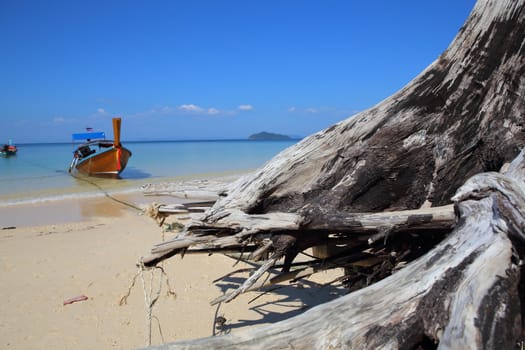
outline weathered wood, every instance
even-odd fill
[[[188,225],[188,231],[182,233],[171,240],[157,244],[152,248],[151,253],[143,258],[143,263],[147,266],[154,265],[159,261],[175,254],[184,249],[199,245],[198,249],[204,251],[222,250],[226,248],[239,248],[248,245],[253,234],[276,231],[289,231],[304,232],[309,230],[316,231],[336,231],[351,234],[365,234],[372,235],[387,227],[389,232],[398,232],[431,229],[450,230],[454,225],[456,220],[452,204],[442,207],[403,211],[379,213],[318,213],[313,221],[305,222],[300,222],[300,217],[294,214],[274,213],[262,215],[247,215],[239,211],[232,211],[231,215],[236,218],[226,226],[216,225],[211,229],[200,221],[195,221]],[[209,233],[219,233],[230,232],[235,234],[219,237]],[[241,227],[240,232],[235,233]]]
[[[390,348],[411,349],[425,338],[438,343],[440,348],[455,349],[512,349],[521,337],[520,302],[517,289],[520,276],[519,259],[516,255],[509,235],[525,221],[525,183],[522,178],[515,179],[499,174],[483,174],[483,182],[477,183],[480,176],[473,177],[458,192],[456,197],[460,220],[453,232],[429,253],[391,276],[373,285],[314,308],[296,317],[269,326],[251,329],[222,336],[161,345],[149,349],[234,349],[238,348],[275,349],[287,348],[348,349]],[[523,239],[518,234],[515,239]]]
[[[302,222],[302,228],[310,230],[325,230],[342,232],[363,233],[377,232],[383,227],[387,227],[392,231],[401,231],[409,229],[448,229],[452,228],[455,222],[455,217],[453,205],[446,205],[446,206],[430,208],[424,208],[413,210],[409,210],[374,213],[347,213],[339,211],[323,212],[303,212],[303,216],[309,218],[307,222]]]
[[[257,280],[275,264],[278,259],[282,257],[282,253],[281,255],[275,255],[270,258],[253,274],[238,288],[231,292],[217,298],[212,301],[210,305],[214,305],[223,302],[229,302],[242,293],[246,292],[249,288],[253,286]]]
[[[158,213],[165,214],[169,215],[173,214],[196,213],[204,212],[210,208],[213,203],[209,203],[211,204],[207,206],[200,206],[192,204],[180,204],[160,205],[158,208]]]
[[[295,230],[295,226],[308,221],[322,225],[316,216],[326,217],[337,213],[374,212],[417,209],[423,207],[447,205],[458,187],[474,174],[490,171],[498,171],[504,163],[514,158],[525,144],[523,111],[525,107],[525,72],[523,0],[516,1],[504,0],[496,2],[480,0],[450,47],[432,64],[404,88],[374,107],[307,138],[280,153],[259,170],[236,181],[203,217],[200,225],[188,228],[194,234],[209,228],[225,234],[235,234],[244,230],[250,234],[263,230]],[[260,225],[262,219],[285,214],[283,225]],[[301,228],[309,231],[304,223]]]
[[[280,153],[255,173],[239,180],[196,222],[188,227],[182,236],[162,247],[148,262],[154,264],[198,242],[211,247],[264,245],[265,240],[288,236],[293,238],[284,253],[283,278],[297,252],[328,241],[335,235],[368,239],[371,245],[378,246],[386,237],[385,251],[403,239],[403,235],[389,236],[394,232],[409,232],[421,236],[425,224],[432,221],[429,216],[407,216],[395,224],[385,222],[366,234],[353,232],[364,226],[355,224],[356,213],[396,212],[449,205],[453,196],[458,220],[453,229],[439,231],[448,235],[430,251],[381,281],[308,311],[297,317],[266,327],[234,333],[227,336],[175,343],[158,347],[163,349],[200,348],[293,348],[412,349],[425,340],[436,343],[443,349],[511,349],[522,338],[522,318],[520,304],[520,261],[524,260],[525,210],[523,153],[517,154],[525,145],[525,0],[478,0],[473,11],[449,48],[432,64],[404,88],[374,107],[307,138]],[[508,170],[494,173],[518,155]],[[267,253],[274,257],[278,247],[270,246]]]
[[[231,176],[220,180],[190,180],[175,182],[151,184],[153,183],[142,185],[141,190],[145,196],[169,196],[184,199],[203,199],[207,200],[211,199],[216,200],[220,195],[226,191],[231,181],[238,178],[238,176]]]

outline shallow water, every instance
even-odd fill
[[[72,177],[67,170],[72,158],[74,146],[68,143],[40,144],[26,144],[18,145],[18,155],[0,160],[0,207],[16,204],[35,203],[59,199],[100,196],[106,193],[122,193],[138,191],[143,184],[167,181],[182,177],[194,176],[205,177],[211,174],[216,174],[248,171],[259,167],[281,151],[297,142],[297,140],[277,141],[221,140],[217,141],[174,141],[152,142],[123,142],[126,147],[132,151],[132,156],[120,179],[105,179],[89,177]]]

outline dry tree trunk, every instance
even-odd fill
[[[524,145],[525,75],[524,35],[525,29],[524,0],[503,0],[499,1],[479,0],[470,16],[449,48],[431,65],[403,89],[374,107],[307,138],[280,153],[254,174],[240,179],[221,197],[196,226],[215,229],[228,234],[245,230],[250,234],[267,230],[265,226],[258,228],[248,222],[259,223],[264,220],[279,220],[284,230],[300,228],[303,233],[309,231],[309,223],[319,215],[335,212],[355,213],[415,209],[425,206],[439,206],[449,204],[451,196],[469,177],[481,172],[496,171],[505,163],[513,159]],[[152,264],[171,255],[149,256],[146,262]]]
[[[525,0],[478,0],[476,6],[450,47],[430,66],[404,88],[376,106],[309,137],[279,154],[253,175],[239,180],[198,221],[191,224],[182,235],[169,242],[156,246],[144,260],[145,265],[153,265],[175,254],[189,250],[219,251],[229,249],[252,252],[251,258],[258,259],[269,253],[267,268],[284,256],[283,275],[287,273],[297,253],[309,247],[344,241],[350,248],[347,255],[333,257],[340,265],[351,264],[349,256],[362,251],[362,245],[377,247],[377,237],[389,237],[383,243],[386,248],[395,246],[405,231],[436,246],[391,276],[366,288],[311,310],[297,317],[266,327],[215,338],[176,343],[159,347],[165,349],[194,348],[393,348],[410,349],[426,339],[438,343],[440,348],[511,348],[521,336],[520,271],[525,222],[524,169],[523,154],[518,155],[507,174],[494,173],[505,163],[515,158],[524,145],[525,81]],[[228,301],[255,284],[254,277],[232,294],[221,297],[215,302]],[[440,243],[424,235],[430,228],[439,234]],[[381,224],[368,226],[370,215],[381,217]],[[455,192],[456,214],[448,207]],[[426,212],[428,207],[440,214]]]
[[[280,154],[254,175],[238,182],[224,199],[218,202],[215,211],[206,218],[207,222],[221,221],[225,211],[238,208],[249,215],[279,211],[301,213],[305,207],[316,207],[354,212],[362,212],[419,208],[427,201],[433,206],[448,204],[455,191],[469,177],[480,172],[498,171],[502,164],[513,159],[524,144],[525,73],[523,1],[509,0],[495,1],[481,0],[449,48],[431,65],[403,89],[376,106],[309,137]]]
[[[304,349],[308,348],[331,349],[411,349],[426,339],[439,344],[441,349],[512,349],[521,338],[521,322],[519,288],[521,260],[513,245],[522,246],[525,242],[525,160],[523,151],[512,164],[508,174],[484,173],[472,177],[455,195],[460,219],[454,231],[430,252],[391,276],[368,287],[316,307],[296,317],[269,326],[246,330],[224,336],[172,343],[150,348],[155,349],[280,349],[285,348]]]

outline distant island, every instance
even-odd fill
[[[254,134],[250,135],[248,139],[251,140],[291,140],[292,138],[286,135],[279,134],[266,132],[261,132]]]

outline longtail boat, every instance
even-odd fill
[[[0,157],[6,158],[16,155],[18,150],[16,146],[12,144],[11,140],[9,140],[8,144],[4,144],[0,150]]]
[[[73,142],[81,140],[84,141],[77,146],[73,154],[73,159],[69,168],[69,173],[79,173],[90,176],[105,177],[112,177],[117,178],[126,167],[128,160],[132,154],[130,150],[121,145],[120,138],[121,118],[113,118],[113,126],[114,140],[106,140],[104,132],[94,132],[88,129],[88,132],[72,134]]]

